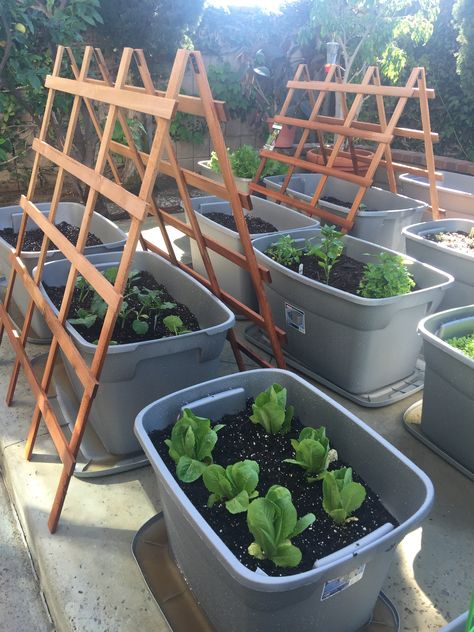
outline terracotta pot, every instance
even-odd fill
[[[349,152],[344,151],[340,151],[333,166],[336,169],[346,172],[354,172],[354,166]],[[324,165],[325,162],[319,148],[315,149],[307,150],[306,156],[307,160],[315,164]],[[358,175],[365,176],[368,170],[369,164],[368,162],[358,160],[357,164],[358,168]],[[355,153],[357,158],[362,157],[371,159],[374,153],[367,150],[355,148]],[[333,147],[327,147],[327,158],[329,158]]]
[[[287,148],[292,146],[294,142],[294,138],[296,133],[296,126],[283,125],[281,130],[275,142],[274,147],[281,148]],[[273,118],[268,118],[267,122],[270,133],[272,130],[273,122]]]

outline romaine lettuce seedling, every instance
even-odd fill
[[[261,560],[269,559],[278,567],[295,567],[300,563],[302,556],[300,549],[291,543],[291,539],[301,533],[314,522],[315,516],[312,512],[297,520],[296,508],[293,504],[290,491],[285,487],[274,485],[268,491],[265,497],[255,499],[250,503],[247,513],[247,521],[248,527],[255,540],[248,548],[249,554]]]
[[[287,394],[287,389],[278,384],[274,384],[266,390],[258,395],[255,399],[252,409],[253,413],[250,417],[251,421],[256,424],[261,424],[268,434],[284,434],[289,431],[294,413],[294,406],[286,406]]]
[[[353,482],[352,477],[352,468],[349,467],[327,472],[323,479],[323,509],[337,524],[341,524],[358,519],[350,515],[361,506],[365,499],[366,495],[366,489],[359,483]]]
[[[224,425],[218,424],[212,428],[210,419],[196,416],[190,409],[184,409],[182,416],[177,420],[173,427],[170,440],[166,438],[165,442],[169,449],[169,454],[176,464],[176,474],[179,480],[187,483],[195,481],[201,476],[208,465],[212,464],[212,452],[217,440],[217,433]]]
[[[252,460],[243,460],[230,465],[225,468],[217,464],[210,465],[203,471],[203,481],[205,486],[211,493],[208,500],[208,507],[212,507],[217,502],[225,501],[225,505],[228,511],[233,514],[241,513],[247,511],[250,500],[258,496],[258,492],[256,488],[259,478],[259,466],[257,462]]]
[[[295,451],[295,459],[285,459],[284,462],[297,465],[301,467],[305,470],[308,477],[308,482],[314,482],[323,478],[329,463],[337,459],[337,453],[334,449],[330,449],[329,441],[326,435],[325,427],[321,427],[317,429],[306,427],[301,432],[298,440],[292,438],[291,443]]]

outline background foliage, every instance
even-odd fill
[[[347,78],[359,73],[370,63],[379,61],[388,81],[405,80],[408,69],[415,65],[426,65],[429,85],[436,89],[438,98],[430,104],[433,128],[440,133],[441,141],[436,152],[474,160],[474,0],[298,0],[283,7],[281,14],[269,14],[257,9],[233,9],[228,11],[204,6],[204,0],[16,0],[0,0],[0,170],[14,171],[20,179],[29,169],[23,158],[39,123],[45,105],[44,77],[51,68],[57,43],[76,46],[86,41],[102,47],[112,62],[124,45],[144,48],[158,79],[167,75],[174,52],[178,46],[193,46],[214,59],[208,73],[215,96],[227,102],[231,116],[257,124],[280,108],[285,94],[285,84],[301,61],[308,63],[313,77],[322,76],[327,41],[335,39],[341,42]],[[174,138],[199,142],[206,132],[205,126],[183,116],[175,122],[172,130]],[[93,159],[94,151],[90,130],[85,121],[75,142],[78,155],[87,162]],[[65,97],[57,102],[53,120],[53,132],[58,140],[63,136],[68,101]],[[413,108],[406,113],[406,122],[415,121],[419,115]],[[254,73],[255,67],[267,69],[265,74]],[[140,133],[146,147],[146,133]]]

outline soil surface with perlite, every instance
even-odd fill
[[[464,254],[474,256],[474,233],[472,236],[466,232],[462,231],[445,232],[427,233],[423,238],[443,246],[457,251]]]
[[[22,248],[22,251],[40,252],[44,235],[42,229],[35,229],[26,231]],[[58,230],[75,246],[79,236],[79,227],[74,226],[64,221],[55,225]],[[0,236],[10,245],[15,247],[17,243],[18,233],[9,228],[0,229]],[[91,233],[88,233],[86,246],[93,246],[102,245],[103,243],[98,237]]]
[[[170,315],[175,315],[180,317],[186,330],[197,332],[200,328],[197,318],[186,305],[177,302],[164,286],[159,284],[152,275],[145,271],[140,271],[133,284],[140,289],[160,290],[160,299],[164,302],[176,303],[174,308],[163,310],[149,310],[147,321],[149,325],[148,333],[142,335],[135,332],[132,326],[135,317],[133,310],[139,310],[143,307],[134,294],[126,297],[127,305],[127,311],[130,310],[130,315],[124,320],[119,318],[115,325],[111,339],[114,344],[125,344],[176,336],[163,324],[163,319]],[[77,313],[80,308],[89,309],[95,292],[89,292],[86,298],[80,301],[80,289],[75,288],[71,305],[68,315],[68,319],[77,318]],[[90,327],[74,324],[74,328],[90,343],[96,343],[100,335],[103,319],[99,319]],[[59,311],[66,286],[55,287],[44,284],[45,290],[55,306]]]
[[[335,524],[322,508],[322,481],[308,484],[303,468],[282,461],[295,456],[289,439],[298,438],[303,426],[297,418],[293,419],[291,431],[284,435],[268,435],[261,426],[253,424],[249,419],[252,412],[251,399],[247,403],[246,409],[237,414],[224,416],[219,422],[226,425],[218,433],[218,439],[213,452],[213,460],[224,467],[244,459],[256,460],[260,468],[258,489],[260,496],[264,496],[272,485],[281,485],[289,488],[299,518],[311,511],[316,517],[315,522],[300,535],[292,539],[292,543],[302,551],[302,562],[295,568],[278,568],[270,560],[258,560],[250,555],[247,550],[253,539],[246,522],[246,513],[230,514],[224,505],[216,504],[211,509],[206,506],[209,494],[201,478],[192,483],[183,483],[176,479],[179,485],[195,507],[242,564],[254,571],[259,567],[271,576],[287,576],[310,570],[316,561],[360,539],[388,522],[397,527],[398,522],[384,507],[377,496],[354,471],[353,480],[364,484],[367,494],[364,504],[353,514],[358,520],[341,525]],[[168,454],[168,448],[163,441],[171,436],[171,426],[163,430],[155,430],[150,433],[151,440],[171,473],[175,475],[175,464]],[[329,469],[336,469],[349,465],[340,461],[332,463]],[[330,445],[337,450],[338,445]]]
[[[254,234],[268,233],[278,231],[275,226],[259,217],[248,214],[245,217],[249,233]],[[220,212],[211,212],[202,214],[207,218],[235,232],[238,232],[234,216],[233,215]]]

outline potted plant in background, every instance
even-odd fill
[[[149,252],[136,252],[125,296],[101,374],[100,385],[91,408],[90,423],[108,452],[115,455],[125,455],[139,450],[139,445],[133,433],[133,422],[138,411],[155,398],[158,393],[163,395],[194,383],[204,375],[210,378],[216,375],[227,332],[234,325],[234,316],[226,306],[194,279],[160,257]],[[67,329],[82,356],[90,363],[95,352],[98,333],[106,305],[81,277],[77,277],[74,307],[69,314]],[[60,302],[61,288],[66,281],[70,265],[68,261],[60,260],[47,263],[44,268],[41,290],[54,308],[52,288],[58,288]],[[117,253],[92,256],[90,261],[113,282],[120,257]],[[74,370],[64,357],[65,368],[75,395],[79,401],[83,390]],[[141,288],[140,277],[148,279],[146,286]],[[187,325],[184,314],[190,315],[191,319]]]
[[[229,159],[237,189],[242,193],[249,194],[248,186],[255,176],[261,160],[257,150],[249,145],[243,145],[235,150],[228,150]],[[209,161],[201,161],[197,164],[205,170],[205,175],[222,183],[223,179],[221,175],[220,167],[218,158],[214,150]],[[266,162],[262,177],[286,173],[287,167],[280,162],[271,159]]]
[[[175,393],[149,405],[137,417],[135,431],[156,473],[170,545],[178,566],[216,631],[238,632],[249,628],[276,631],[318,629],[353,632],[368,622],[393,557],[396,544],[426,516],[433,501],[432,484],[420,470],[370,428],[325,394],[296,375],[277,369],[260,369],[221,378]],[[263,451],[275,441],[295,449],[296,460],[301,460],[300,444],[306,441],[318,452],[322,451],[320,480],[308,483],[306,470],[294,463],[282,463],[279,468],[294,472],[303,486],[315,486],[311,498],[326,485],[334,491],[331,502],[314,504],[314,512],[300,509],[296,496],[273,486],[278,480],[270,479],[263,484],[264,470],[246,463],[238,467],[246,471],[244,487],[240,492],[230,482],[243,481],[236,471],[210,465],[214,459],[217,465],[227,465],[224,447],[220,453],[219,441],[226,441],[222,426],[237,414],[241,418],[238,428],[247,428],[259,438],[259,449]],[[327,467],[327,436],[343,464],[350,464],[394,516],[377,530],[329,554],[310,561],[309,569],[298,571],[300,556],[297,551],[308,538],[324,541],[325,536],[319,523],[325,520],[347,534],[356,523],[350,514],[364,502],[359,483],[354,488],[347,469],[337,483],[335,471],[324,474]],[[240,524],[242,553],[233,553],[225,543],[227,536],[217,533],[210,524],[214,512],[223,512],[230,529]],[[179,445],[179,433],[195,425],[193,449],[199,449],[201,459],[195,451],[184,456]],[[289,442],[293,413],[305,427],[303,440]],[[201,490],[203,501],[196,507],[188,497],[183,477],[197,482],[188,484]],[[344,485],[348,485],[353,502],[345,504],[347,512],[335,508]],[[160,449],[165,436],[169,437],[170,457]],[[205,487],[211,490],[213,508],[204,510],[209,494]],[[246,550],[252,557],[249,563],[240,561]],[[232,443],[249,449],[243,438]],[[315,429],[323,423],[328,436]],[[179,417],[171,435],[168,431]],[[268,421],[270,428],[259,428]]]
[[[289,231],[288,235],[274,234],[254,239],[253,244],[259,262],[271,270],[272,282],[266,289],[276,324],[286,330],[288,342],[287,351],[298,364],[349,394],[364,394],[376,391],[411,375],[414,371],[421,342],[418,338],[416,328],[420,319],[436,308],[453,279],[450,275],[377,245],[345,235],[341,237],[333,226]],[[391,362],[386,362],[386,354],[390,354]]]

